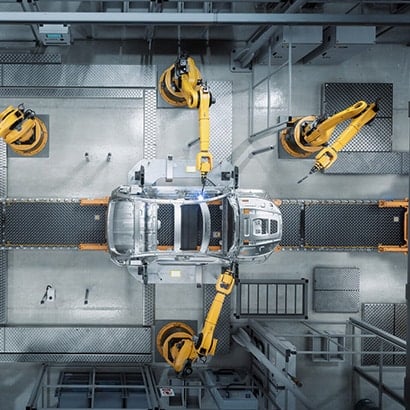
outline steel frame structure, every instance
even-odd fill
[[[385,383],[382,377],[388,366],[383,363],[384,355],[406,355],[407,342],[403,340],[363,321],[353,318],[349,318],[346,322],[328,321],[300,321],[299,323],[306,327],[310,333],[297,332],[289,334],[283,333],[275,333],[275,337],[280,339],[285,338],[292,343],[292,338],[302,338],[309,342],[315,339],[322,338],[327,341],[327,347],[332,345],[336,347],[338,355],[350,357],[352,376],[365,380],[378,390],[378,405],[381,410],[382,407],[383,397],[386,396],[405,408],[406,402],[406,396],[399,394]],[[379,355],[379,364],[376,366],[359,366],[361,356],[365,354]],[[329,348],[329,350],[297,350],[297,355],[306,355],[312,357],[316,355],[334,355],[335,351]],[[370,339],[376,339],[381,349],[373,351],[364,351],[361,346],[363,340]],[[324,326],[344,326],[344,333],[341,333],[333,331],[329,332],[318,329]],[[261,328],[261,322],[254,320],[249,321],[250,330],[254,327]],[[393,368],[389,367],[390,371],[400,371],[404,369],[398,366]],[[344,344],[339,343],[338,339],[341,335],[346,339]],[[372,371],[377,372],[378,378],[371,375]],[[359,399],[352,396],[353,400]]]
[[[157,25],[256,25],[275,25],[279,26],[290,25],[302,25],[306,26],[315,25],[337,25],[342,26],[357,25],[410,26],[410,16],[405,14],[386,15],[380,14],[353,15],[337,14],[300,14],[294,13],[284,14],[280,13],[274,14],[228,13],[209,13],[205,14],[193,13],[151,13],[147,12],[135,13],[95,12],[2,12],[0,16],[0,24],[98,24]]]

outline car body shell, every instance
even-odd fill
[[[107,238],[110,255],[113,262],[121,266],[147,264],[153,261],[174,264],[203,264],[219,262],[225,264],[244,261],[264,261],[280,242],[282,235],[282,218],[280,210],[264,191],[227,188],[222,189],[212,188],[203,189],[197,188],[160,187],[146,190],[131,185],[125,185],[114,190],[109,201],[107,220]]]

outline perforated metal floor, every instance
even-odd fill
[[[320,250],[334,250],[377,249],[378,244],[403,246],[404,242],[404,228],[405,208],[380,208],[377,202],[367,201],[346,201],[342,200],[326,201],[308,201],[284,200],[280,207],[283,218],[283,235],[281,245],[286,248],[300,248]]]
[[[5,228],[3,236],[3,245],[8,246],[77,246],[82,243],[105,243],[106,206],[81,206],[79,202],[66,202],[42,201],[34,202],[18,201],[6,202],[3,207],[5,222]]]
[[[366,322],[376,327],[400,338],[406,341],[407,323],[407,307],[405,303],[366,303],[362,305],[362,319]],[[387,343],[374,338],[367,338],[362,341],[362,349],[364,352],[368,351],[376,352],[380,351],[391,352],[400,351]],[[406,362],[406,355],[390,354],[387,353],[383,355],[383,364],[390,366],[405,366]],[[376,354],[364,354],[362,357],[362,365],[379,365],[380,356]]]
[[[387,152],[391,151],[392,143],[391,139],[392,135],[392,118],[393,96],[393,84],[389,83],[325,83],[323,87],[322,100],[322,113],[332,114],[341,111],[355,103],[361,100],[371,103],[378,100],[379,110],[376,117],[370,125],[363,127],[354,139],[342,149],[343,151],[370,152]],[[335,132],[330,142],[332,143],[337,136],[345,129],[347,124],[340,124],[335,130]]]

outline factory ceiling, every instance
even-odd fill
[[[261,50],[265,50],[283,26],[320,26],[324,29],[329,26],[375,26],[375,43],[389,43],[410,45],[410,0],[394,1],[389,0],[359,1],[342,0],[336,1],[325,0],[311,1],[304,0],[248,1],[244,0],[184,1],[173,0],[129,1],[113,0],[109,1],[31,0],[0,0],[0,49],[12,49],[16,47],[45,45],[41,35],[42,28],[63,26],[69,28],[70,41],[60,43],[66,45],[81,41],[100,40],[141,41],[147,44],[149,48],[171,41],[199,42],[208,45],[217,42],[229,42],[234,44],[240,52],[239,64],[244,68],[260,57]]]

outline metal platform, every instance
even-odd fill
[[[314,270],[313,293],[313,308],[316,312],[327,313],[329,312],[342,313],[358,312],[360,307],[360,269],[353,267],[346,267],[342,268],[334,267],[316,267]]]

